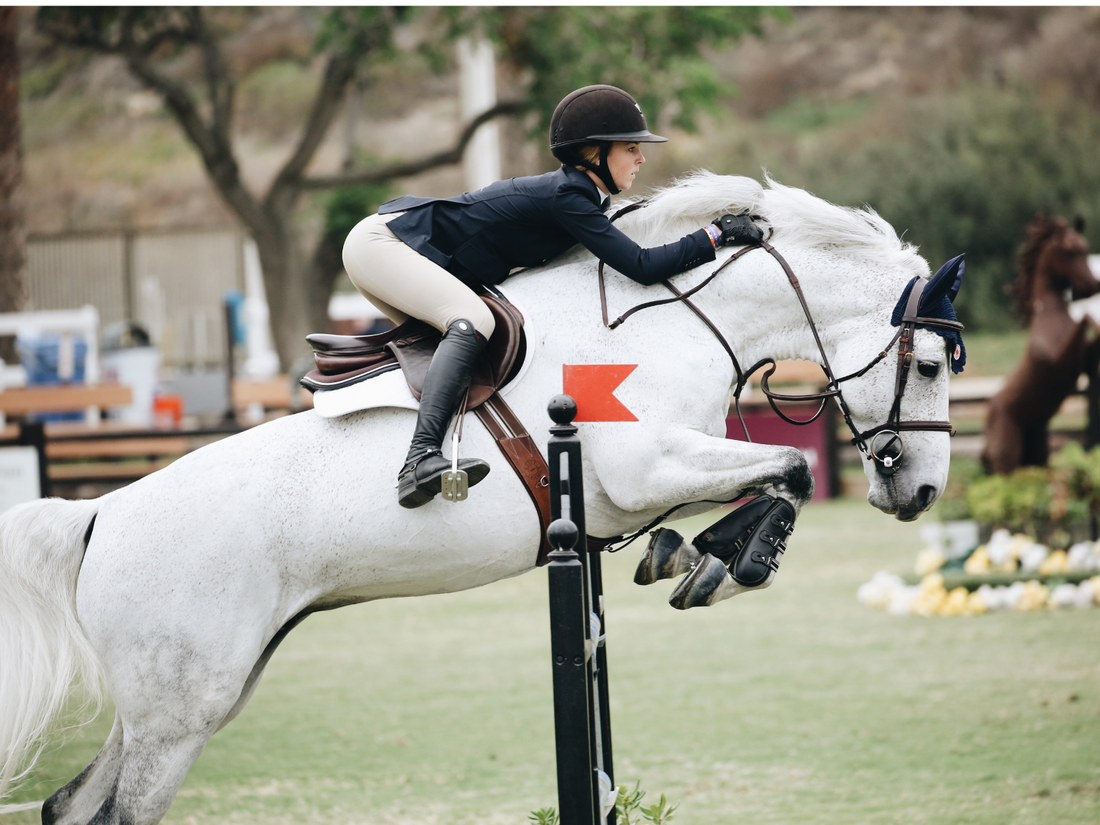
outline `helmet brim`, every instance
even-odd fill
[[[638,143],[661,143],[668,142],[668,138],[653,134],[648,131],[639,131],[637,132],[629,132],[606,134],[595,134],[579,139],[552,144],[549,148],[553,149],[599,141]]]

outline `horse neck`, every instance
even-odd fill
[[[1040,273],[1033,283],[1030,300],[1030,304],[1033,316],[1054,312],[1061,314],[1068,313],[1068,304],[1065,294],[1069,284],[1058,283],[1048,275]]]
[[[745,267],[745,272],[735,271],[722,281],[723,287],[707,298],[709,306],[722,316],[721,328],[729,331],[729,340],[744,369],[764,359],[800,359],[822,364],[822,353],[795,290],[776,261],[762,250],[750,254],[730,267]],[[818,334],[834,369],[841,369],[833,362],[839,345],[855,336],[873,332],[878,326],[889,327],[890,312],[909,277],[883,275],[870,278],[863,274],[869,267],[845,257],[820,251],[793,248],[781,251],[798,280]]]
[[[1033,314],[1057,313],[1064,314],[1068,313],[1067,291],[1074,288],[1086,295],[1096,291],[1095,280],[1087,270],[1087,260],[1082,254],[1080,264],[1088,276],[1085,280],[1074,269],[1078,262],[1074,260],[1068,262],[1056,260],[1054,254],[1044,254],[1038,260],[1031,290],[1030,303]]]

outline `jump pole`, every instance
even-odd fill
[[[550,401],[549,414],[555,425],[549,429],[548,458],[552,521],[546,532],[552,547],[548,569],[559,810],[560,825],[616,825],[614,805],[604,819],[600,781],[602,774],[610,792],[614,790],[601,566],[599,553],[587,553],[580,439],[572,422],[576,415],[576,404],[569,395],[557,395]]]

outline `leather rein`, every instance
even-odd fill
[[[761,375],[760,386],[774,411],[786,422],[796,425],[810,424],[822,414],[829,399],[835,398],[846,424],[853,435],[850,442],[874,460],[877,471],[884,475],[893,475],[900,465],[903,452],[901,431],[954,432],[950,421],[912,420],[903,422],[900,417],[901,402],[908,380],[913,358],[914,334],[917,325],[962,331],[963,324],[943,319],[922,317],[917,314],[921,296],[928,281],[918,278],[914,281],[898,331],[878,355],[861,369],[839,378],[835,377],[812,315],[798,279],[782,255],[765,240],[757,245],[746,246],[738,250],[695,287],[682,292],[667,279],[661,282],[674,296],[670,298],[645,302],[628,310],[613,321],[609,321],[604,274],[604,261],[599,261],[598,276],[603,321],[608,330],[614,330],[632,315],[644,309],[672,303],[683,303],[708,327],[731,358],[738,379],[733,394],[735,408],[747,440],[752,441],[740,410],[740,395],[751,375],[767,364],[771,367]],[[781,266],[800,303],[819,352],[827,383],[823,391],[801,395],[780,394],[769,390],[768,381],[777,368],[773,358],[764,358],[746,372],[742,368],[731,346],[715,325],[690,299],[707,285],[730,264],[758,247],[768,252]],[[840,386],[844,382],[864,375],[886,357],[896,342],[898,355],[893,402],[886,423],[861,431],[856,427]],[[797,420],[789,417],[777,406],[777,401],[794,402],[820,401],[819,407],[809,419]],[[611,218],[612,222],[630,212],[645,206],[646,200],[624,206]]]

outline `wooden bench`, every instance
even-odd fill
[[[45,428],[45,451],[50,494],[71,498],[85,498],[102,494],[137,480],[166,467],[179,458],[205,445],[239,432],[241,428],[231,423],[218,427],[195,430],[143,430],[116,422],[106,421],[94,427],[78,422],[46,423]]]
[[[132,401],[132,392],[128,386],[104,383],[91,385],[62,385],[10,388],[0,392],[0,416],[17,418],[40,412],[61,412],[80,411],[85,412],[86,419],[97,419],[101,408],[129,405]]]
[[[242,420],[250,420],[257,417],[250,414],[251,410],[262,408],[266,418],[271,412],[276,415],[313,408],[312,394],[301,387],[292,387],[288,376],[282,375],[262,381],[235,379],[232,384],[233,406],[238,418]]]
[[[46,454],[48,462],[48,475],[51,483],[66,481],[82,481],[135,480],[165,467],[177,458],[192,450],[191,440],[186,436],[168,432],[161,436],[142,433],[133,435],[119,433],[93,439],[86,436],[70,435],[68,440],[62,440],[47,430]]]

